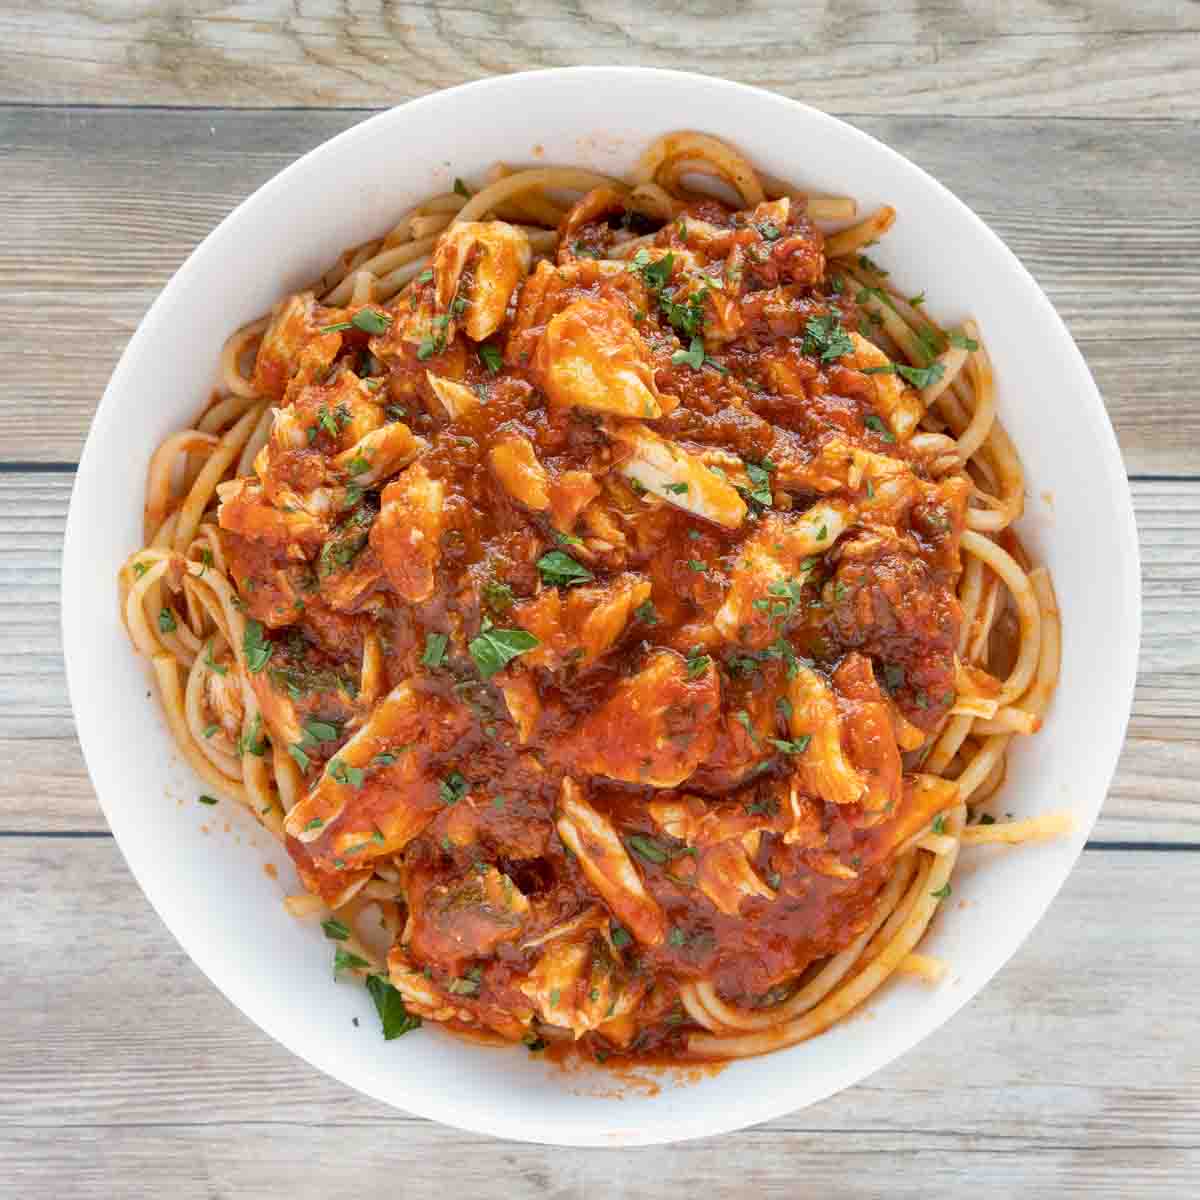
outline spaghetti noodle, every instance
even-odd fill
[[[193,427],[164,440],[148,466],[144,545],[120,569],[121,614],[136,650],[150,659],[171,734],[207,789],[243,804],[288,847],[306,891],[285,901],[294,917],[321,919],[339,972],[365,978],[390,1038],[430,1018],[477,1040],[572,1040],[595,1056],[720,1059],[762,1053],[822,1033],[899,972],[936,984],[947,966],[917,949],[951,884],[961,846],[1053,836],[1071,825],[1064,813],[998,824],[981,806],[1002,784],[1011,739],[1038,731],[1057,682],[1061,636],[1052,585],[1013,533],[1025,489],[1019,458],[996,416],[992,367],[975,324],[944,330],[863,252],[898,219],[890,207],[826,236],[814,222],[853,220],[853,200],[797,191],[756,171],[735,149],[703,133],[673,133],[653,143],[627,182],[572,168],[496,166],[476,194],[461,184],[409,210],[385,236],[346,251],[324,277],[230,337],[220,355],[220,386]]]

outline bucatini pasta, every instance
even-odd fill
[[[391,1038],[431,1019],[479,1041],[572,1042],[594,1058],[719,1059],[760,1053],[820,1034],[899,973],[936,985],[947,966],[919,949],[965,845],[1053,836],[1071,825],[1064,813],[999,823],[979,807],[1002,786],[1009,743],[1039,730],[1057,679],[1061,637],[1053,587],[1012,532],[1025,489],[1018,455],[996,417],[992,367],[975,323],[943,328],[865,253],[902,215],[887,206],[829,235],[817,223],[858,218],[852,199],[799,191],[760,173],[735,149],[702,133],[678,132],[654,141],[627,182],[571,167],[494,168],[477,192],[458,181],[228,340],[220,356],[221,385],[193,426],[165,440],[148,465],[144,544],[119,571],[122,612],[134,648],[150,659],[171,732],[212,800],[239,801],[288,846],[304,891],[284,900],[294,917],[321,920],[339,974],[364,978]]]

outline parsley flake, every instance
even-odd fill
[[[548,552],[536,561],[544,583],[551,585],[566,586],[583,583],[594,578],[593,572],[559,549]]]
[[[481,631],[479,635],[469,643],[468,649],[483,679],[488,679],[521,654],[536,648],[541,644],[535,636],[522,629],[507,629],[489,628]]]

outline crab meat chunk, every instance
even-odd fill
[[[734,487],[708,467],[701,456],[691,453],[640,423],[612,427],[610,434],[613,440],[628,451],[628,456],[617,468],[621,474],[680,509],[730,529],[738,528],[745,518],[747,506]]]
[[[425,766],[430,756],[449,748],[466,730],[471,721],[467,709],[418,691],[407,681],[397,686],[376,706],[366,724],[331,759],[315,786],[289,813],[284,826],[289,835],[307,844],[315,859],[328,867],[353,867],[378,856],[400,850],[422,830],[443,807],[439,797],[438,778]]]
[[[411,603],[421,603],[433,595],[440,556],[440,542],[446,489],[443,482],[432,477],[424,465],[418,461],[384,489],[380,514],[371,528],[370,542],[380,558],[389,581],[399,595]]]
[[[279,401],[296,385],[302,385],[324,376],[343,343],[339,332],[322,334],[316,322],[317,302],[312,293],[292,294],[279,304],[260,342],[255,361],[252,383],[257,394]]]
[[[726,597],[713,622],[724,639],[751,648],[763,648],[777,637],[788,616],[786,609],[805,573],[804,560],[831,548],[852,520],[852,508],[842,500],[821,501],[799,516],[772,513],[762,520],[757,531],[742,545]]]
[[[645,992],[647,982],[629,978],[600,928],[587,928],[595,923],[589,920],[579,932],[554,936],[527,977],[518,987],[536,1008],[541,1020],[549,1025],[569,1029],[576,1038],[630,1011]]]
[[[876,679],[870,658],[852,651],[842,661],[834,673],[832,681],[838,700],[843,742],[849,757],[866,786],[861,800],[867,811],[892,810],[900,799],[902,766],[889,704]]]
[[[462,383],[426,371],[426,380],[450,421],[457,421],[466,417],[478,409],[481,403],[479,395],[470,387]]]
[[[493,955],[500,944],[518,937],[530,911],[529,901],[512,880],[493,865],[488,865],[481,870],[474,870],[450,882],[436,882],[424,889],[408,888],[410,918],[405,930],[405,940],[417,958],[456,961]]]
[[[661,944],[666,936],[667,923],[665,915],[655,899],[649,894],[611,822],[588,803],[577,784],[569,778],[565,778],[561,788],[556,826],[560,837],[576,856],[585,875],[608,906],[641,943],[652,946]]]
[[[535,681],[527,674],[514,674],[509,678],[497,679],[497,683],[504,697],[507,709],[518,733],[518,741],[522,744],[527,743],[532,735],[542,711],[542,707]]]
[[[554,752],[564,764],[589,774],[601,775],[625,782],[661,788],[678,787],[710,754],[716,741],[720,706],[720,686],[716,668],[710,659],[694,677],[682,655],[661,648],[650,655],[639,673],[621,680],[600,707],[589,714]]]
[[[529,439],[518,435],[510,435],[492,447],[489,456],[493,472],[512,497],[525,506],[535,511],[543,511],[550,507],[549,478],[546,470],[539,460]]]
[[[861,800],[867,790],[867,783],[850,762],[842,745],[838,705],[831,686],[814,668],[800,664],[789,684],[789,701],[791,705],[789,728],[793,740],[808,739],[806,750],[796,758],[791,801],[798,818],[802,817],[802,795],[817,796],[834,804],[853,804]],[[784,841],[793,839],[790,831]]]
[[[697,884],[702,893],[725,915],[737,916],[743,900],[752,895],[772,900],[776,894],[755,872],[742,845],[734,841],[728,841],[708,849],[700,855],[697,872]]]
[[[510,299],[530,268],[532,254],[528,236],[520,229],[501,221],[462,222],[451,225],[439,240],[433,256],[433,269],[437,309],[451,316],[450,327],[454,324],[454,302],[466,302],[464,326],[467,336],[477,342],[485,340],[500,327],[505,317]],[[453,329],[447,326],[446,341],[453,339]]]
[[[372,431],[334,459],[335,465],[348,474],[358,487],[373,487],[402,469],[429,447],[424,439],[414,436],[408,426],[401,422],[392,422]]]
[[[529,665],[554,670],[571,661],[581,670],[590,667],[612,648],[624,632],[635,609],[649,599],[653,584],[647,579],[630,571],[602,583],[571,588],[565,595],[557,588],[546,588],[531,600],[522,602],[514,608],[514,620],[539,639],[539,646],[525,655],[523,661]]]
[[[925,411],[918,395],[896,372],[885,370],[893,365],[885,353],[857,332],[849,335],[855,345],[852,353],[841,360],[843,364],[861,370],[872,369],[871,379],[875,390],[875,406],[899,441],[904,442],[912,435]]]
[[[242,477],[218,484],[217,491],[219,501],[218,520],[221,529],[249,539],[281,546],[295,546],[311,550],[325,539],[327,523],[298,504],[289,504],[287,508],[277,508],[269,502],[260,483],[251,477]]]
[[[625,306],[587,296],[568,305],[550,320],[540,340],[533,365],[552,404],[626,417],[657,419],[662,416],[648,348],[635,328]]]

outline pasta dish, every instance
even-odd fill
[[[304,890],[284,900],[294,916],[321,922],[339,977],[363,980],[390,1039],[431,1020],[480,1041],[572,1044],[594,1060],[725,1060],[793,1044],[829,1029],[898,972],[936,983],[947,969],[920,942],[952,887],[961,846],[1048,836],[1070,827],[1065,813],[1007,822],[990,814],[1012,738],[1038,731],[1059,674],[1059,621],[1051,582],[1015,536],[1025,485],[1017,452],[996,416],[992,367],[976,324],[941,325],[869,255],[898,215],[887,206],[861,220],[852,199],[799,191],[758,171],[730,146],[697,132],[655,140],[626,181],[568,167],[508,168],[423,201],[381,238],[344,252],[326,275],[230,337],[220,356],[220,383],[192,427],[167,437],[149,463],[143,545],[119,570],[122,617],[135,648],[149,659],[171,735],[208,790],[202,803],[239,802],[285,844]]]

